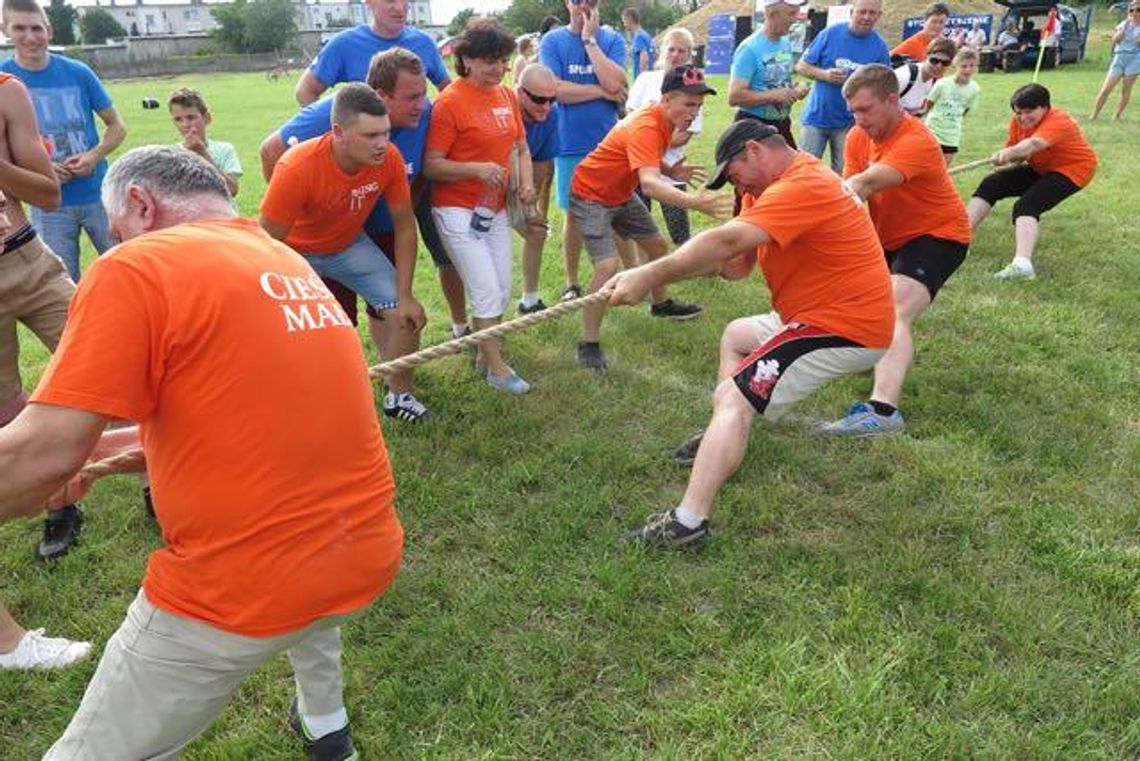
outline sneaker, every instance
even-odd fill
[[[511,394],[520,395],[527,393],[530,389],[530,384],[523,379],[512,370],[505,376],[500,377],[488,372],[486,378],[489,385],[498,390],[504,391]]]
[[[63,668],[84,659],[90,654],[92,645],[88,642],[74,641],[62,638],[53,638],[44,636],[45,629],[28,630],[14,649],[8,653],[0,653],[0,670],[21,670]]]
[[[547,309],[547,305],[540,299],[532,305],[528,307],[521,300],[518,305],[518,312],[521,314],[530,314],[540,312]]]
[[[1027,267],[1012,263],[993,275],[994,279],[999,280],[1031,280],[1035,279],[1035,270],[1031,265]]]
[[[44,523],[43,537],[37,548],[36,556],[39,561],[54,561],[65,555],[73,547],[77,544],[83,520],[83,516],[77,505],[69,505],[48,513]]]
[[[386,416],[398,420],[408,422],[419,422],[428,416],[428,409],[410,392],[397,393],[389,392],[384,396],[383,411]]]
[[[651,305],[650,312],[652,316],[678,321],[683,321],[696,318],[703,312],[703,307],[693,304],[686,304],[669,299]]]
[[[673,460],[679,464],[690,466],[694,463],[698,451],[704,435],[704,431],[701,431],[687,440],[676,449],[672,455]]]
[[[599,343],[593,342],[579,342],[577,351],[579,363],[584,367],[595,370],[599,372],[604,372],[607,368],[607,364]]]
[[[623,534],[619,540],[624,544],[640,544],[650,549],[684,549],[698,547],[711,533],[710,522],[704,519],[698,527],[691,529],[686,527],[676,519],[673,510],[649,516],[646,525],[639,529]]]
[[[904,425],[904,420],[900,411],[896,409],[890,416],[884,416],[877,413],[870,404],[860,401],[853,405],[846,416],[836,421],[826,424],[822,428],[823,432],[830,434],[860,437],[878,436],[900,432]]]
[[[299,713],[297,700],[295,697],[289,710],[289,725],[304,745],[307,756],[310,761],[358,761],[360,757],[351,738],[350,730],[348,726],[314,740],[310,738],[304,726]]]
[[[567,285],[561,295],[559,300],[562,302],[570,301],[582,297],[583,293],[581,286],[576,284],[571,285]]]

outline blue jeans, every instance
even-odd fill
[[[823,128],[802,124],[800,139],[800,148],[805,151],[821,159],[826,148],[830,145],[830,167],[838,174],[842,175],[844,162],[844,149],[846,137],[850,127],[836,128]]]
[[[114,245],[107,215],[101,202],[61,207],[55,211],[47,212],[30,206],[30,222],[44,241],[64,262],[73,281],[77,283],[80,278],[80,231],[85,230],[99,256]]]
[[[376,310],[389,310],[398,307],[398,282],[395,268],[389,259],[367,235],[361,235],[342,252],[331,254],[300,253],[321,277],[337,281],[357,294]]]

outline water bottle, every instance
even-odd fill
[[[481,192],[472,213],[470,227],[473,238],[481,238],[490,231],[496,208],[499,204],[500,192],[497,188],[484,184]]]

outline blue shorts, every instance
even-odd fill
[[[1109,73],[1121,76],[1135,76],[1140,75],[1140,52],[1126,52],[1124,53],[1117,53],[1113,58],[1109,68]]]
[[[556,202],[559,208],[565,211],[569,208],[571,179],[578,164],[584,159],[587,154],[568,154],[561,156],[555,157],[555,182]]]
[[[396,269],[390,260],[368,236],[362,234],[343,252],[332,254],[315,254],[300,252],[306,260],[321,277],[335,280],[355,292],[376,310],[394,309],[398,304],[398,289]]]

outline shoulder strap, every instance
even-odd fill
[[[909,75],[909,79],[906,85],[899,94],[900,99],[904,97],[912,89],[916,82],[918,77],[918,64],[913,61],[908,61],[906,64],[908,68]]]

